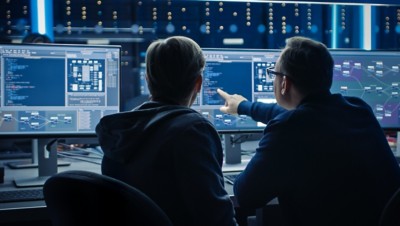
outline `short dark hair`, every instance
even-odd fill
[[[332,83],[334,61],[328,49],[324,44],[305,37],[296,36],[288,39],[287,40],[286,46],[282,52],[280,57],[281,69],[292,78],[293,82],[302,94],[307,94],[329,91],[331,87]]]
[[[163,40],[159,40],[150,44],[147,50],[146,59],[146,68],[148,87],[153,100],[162,101],[178,104],[189,99],[195,86],[197,77],[201,75],[205,65],[205,59],[201,49],[197,43],[191,39],[183,36],[174,36]]]

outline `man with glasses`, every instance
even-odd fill
[[[250,115],[254,120],[267,124],[255,154],[243,172],[239,175],[234,184],[234,194],[242,208],[260,208],[277,196],[285,225],[330,226],[341,226],[345,225],[358,226],[378,225],[380,215],[386,203],[400,185],[400,169],[381,128],[370,107],[361,99],[354,97],[345,97],[340,94],[330,94],[333,72],[333,60],[326,46],[319,42],[303,37],[294,37],[289,39],[274,67],[267,70],[268,76],[274,80],[274,93],[278,104],[269,104],[257,102],[251,103],[239,94],[231,95],[221,90],[217,91],[227,102],[220,109],[223,113]]]

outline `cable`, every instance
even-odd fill
[[[100,165],[101,163],[102,162],[92,161],[95,160],[101,160],[103,156],[103,154],[102,150],[97,148],[93,149],[90,149],[77,147],[73,145],[68,145],[64,143],[57,143],[60,145],[69,149],[68,151],[57,151],[57,155],[61,157],[68,158],[91,163]],[[79,152],[75,152],[74,150],[78,151]],[[91,155],[95,155],[96,156],[91,156]]]
[[[101,165],[101,162],[92,161],[84,158],[88,158],[86,157],[83,158],[81,157],[66,155],[65,153],[61,153],[59,152],[57,153],[59,157],[60,156],[66,158],[74,159],[76,160],[83,161],[99,165]]]
[[[45,151],[46,149],[49,153],[51,151],[51,147],[54,143],[58,141],[57,137],[56,139],[54,139],[49,142],[45,145]]]
[[[101,157],[103,157],[103,152],[102,152],[100,148],[100,150],[96,148],[92,149],[83,148],[77,147],[73,145],[68,145],[64,143],[59,143],[59,145],[66,147],[72,150],[77,150],[81,152],[89,154],[93,154],[97,155]],[[64,151],[65,153],[70,152],[68,151]],[[78,153],[73,153],[76,154]],[[94,151],[95,150],[97,151]]]
[[[233,134],[232,136],[230,136],[231,142],[231,144],[240,144],[246,141],[250,136],[251,135],[245,134],[247,135],[242,135],[235,139],[234,138]]]
[[[85,158],[92,159],[102,159],[102,157],[96,156],[91,156],[84,154],[85,155],[78,153],[73,153],[70,151],[60,151],[57,153],[59,153],[66,156],[72,156]]]

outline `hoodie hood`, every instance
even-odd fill
[[[147,143],[147,139],[152,138],[151,134],[155,133],[158,128],[165,122],[182,114],[197,112],[194,110],[187,107],[175,105],[167,105],[157,102],[146,102],[129,112],[125,112],[104,116],[96,127],[96,131],[100,145],[105,155],[110,158],[120,162],[124,162],[128,160],[135,154],[136,150],[141,150],[141,146]]]

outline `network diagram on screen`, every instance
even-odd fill
[[[34,135],[47,134],[94,134],[95,126],[103,115],[119,112],[119,82],[120,46],[89,46],[83,45],[79,46],[55,44],[43,45],[19,44],[0,45],[0,135],[10,135],[30,134]]]
[[[206,60],[206,64],[203,76],[203,87],[193,106],[198,111],[211,121],[219,132],[231,132],[262,131],[266,125],[252,120],[249,116],[241,115],[236,116],[222,113],[219,109],[224,104],[224,100],[218,95],[216,89],[220,88],[232,94],[241,94],[249,100],[270,103],[276,102],[273,90],[273,83],[266,75],[266,68],[274,66],[279,56],[280,50],[231,49],[213,49],[203,48]],[[393,129],[400,129],[400,96],[399,92],[400,76],[400,53],[393,51],[370,51],[348,50],[331,50],[334,63],[332,93],[340,93],[345,96],[354,96],[359,97],[368,103],[371,107],[382,128]]]
[[[400,128],[400,116],[399,112],[400,108],[399,88],[400,80],[400,53],[393,51],[331,51],[333,57],[335,62],[334,67],[333,83],[331,91],[334,93],[341,93],[346,96],[356,96],[361,98],[367,102],[371,107],[382,128],[396,129]]]

